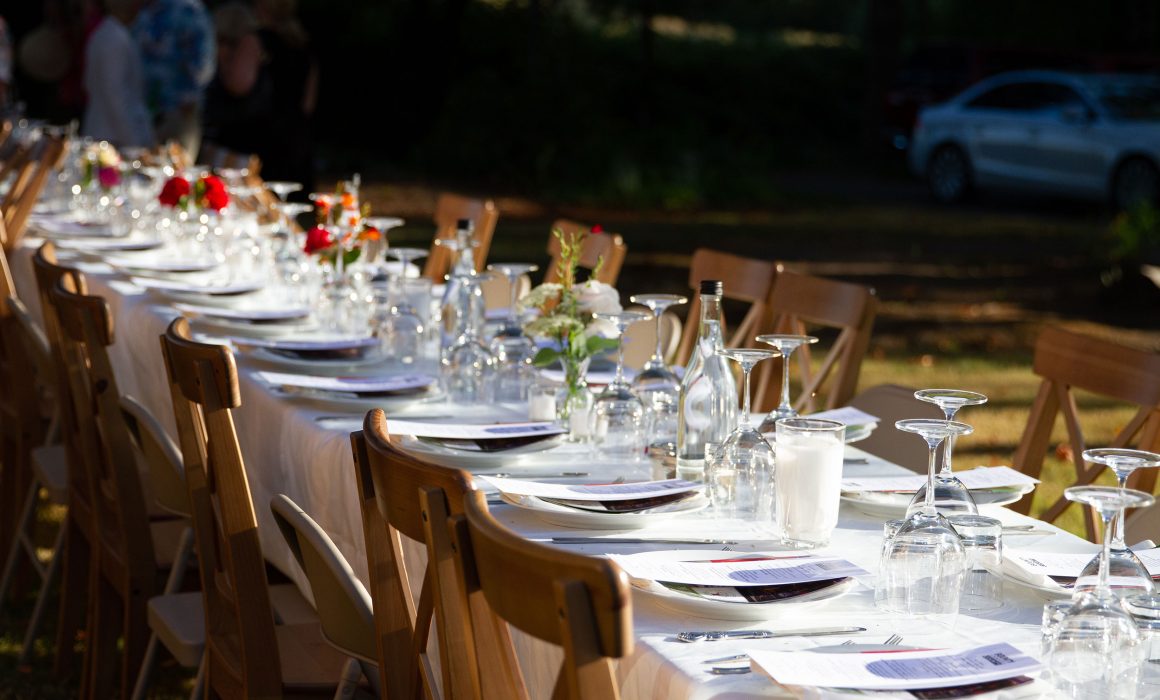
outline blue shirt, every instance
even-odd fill
[[[162,115],[188,104],[200,104],[204,90],[215,73],[215,37],[209,14],[200,0],[155,0],[142,8],[133,24],[133,35],[140,47],[144,71],[146,100],[151,112],[156,116]]]

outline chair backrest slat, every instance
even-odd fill
[[[855,394],[862,361],[867,351],[877,308],[877,297],[871,287],[794,272],[779,265],[759,333],[805,334],[814,326],[837,329],[839,333],[817,370],[813,372],[810,346],[801,346],[791,359],[799,363],[802,386],[793,407],[803,413],[846,405]],[[770,411],[776,404],[780,395],[783,359],[777,358],[758,366],[755,373],[754,407],[759,411]],[[828,381],[824,402],[817,399]]]
[[[3,215],[5,230],[3,245],[6,250],[14,250],[24,235],[28,219],[51,173],[58,167],[65,152],[65,142],[60,137],[44,137],[37,145],[38,150],[34,157],[21,169],[3,206]]]
[[[258,536],[257,521],[231,412],[241,404],[235,363],[229,348],[192,341],[187,320],[176,318],[160,340],[167,370],[198,549],[206,623],[207,678],[212,691],[224,695],[240,692],[249,697],[279,697],[282,693],[282,678],[265,567]]]
[[[692,291],[685,326],[677,355],[677,363],[683,365],[688,364],[698,332],[700,316],[700,303],[699,288],[702,280],[718,279],[724,281],[724,299],[750,304],[748,311],[735,326],[732,334],[725,337],[726,346],[753,347],[753,338],[764,315],[769,293],[777,273],[777,263],[753,259],[704,248],[695,251],[690,264],[689,285]]]
[[[554,697],[578,700],[585,698],[616,698],[620,695],[610,660],[628,655],[633,647],[631,605],[627,576],[610,560],[585,556],[530,541],[505,528],[489,514],[484,493],[476,491],[466,497],[463,515],[451,517],[447,523],[453,534],[465,593],[481,592],[492,610],[508,623],[541,640],[563,647],[565,657]],[[481,665],[481,675],[492,671]]]
[[[544,273],[544,282],[550,283],[559,281],[559,267],[561,252],[561,243],[554,233],[557,229],[567,237],[583,233],[587,234],[582,244],[579,266],[590,271],[600,266],[597,274],[592,279],[615,287],[627,254],[627,246],[620,234],[604,232],[591,233],[591,227],[581,223],[565,219],[559,219],[552,224],[552,232],[549,236],[547,250],[552,259]]]
[[[477,200],[443,192],[437,199],[434,220],[436,227],[435,239],[455,239],[457,220],[470,218],[474,223],[473,237],[478,244],[474,250],[476,270],[484,270],[499,215],[496,205],[490,200]],[[451,269],[452,253],[445,247],[437,245],[433,242],[425,262],[423,274],[440,284]]]

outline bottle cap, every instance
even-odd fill
[[[463,218],[457,220],[457,229],[461,230],[465,230],[470,228],[472,223],[470,219]]]
[[[700,294],[705,295],[714,295],[719,296],[723,294],[723,282],[719,280],[702,280],[700,284]]]

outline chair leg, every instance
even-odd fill
[[[0,603],[7,598],[15,573],[16,567],[24,551],[21,540],[25,533],[30,531],[35,514],[38,497],[39,484],[34,481],[27,492],[9,547],[2,575],[0,575]]]
[[[57,631],[55,672],[59,675],[75,668],[77,659],[76,642],[79,634],[85,630],[85,621],[88,614],[91,560],[91,546],[70,514],[66,521],[67,532],[64,551],[62,584],[60,595],[60,620]]]
[[[363,672],[359,662],[355,659],[351,658],[345,663],[341,677],[334,696],[334,700],[349,700],[354,697],[357,690],[359,680],[363,677]]]
[[[148,646],[147,641],[151,636],[147,616],[147,597],[135,592],[128,599],[123,601],[123,642],[120,697],[127,698],[134,689],[134,683],[143,668]]]
[[[194,540],[192,528],[186,528],[183,532],[178,544],[171,569],[164,588],[161,594],[170,594],[178,591],[183,582],[188,565],[189,558],[193,550]],[[144,700],[148,692],[160,642],[156,634],[150,630],[149,638],[133,690],[131,700]],[[201,673],[199,668],[199,677]]]
[[[51,561],[43,579],[26,631],[19,659],[20,664],[26,664],[31,656],[33,647],[39,631],[46,605],[59,575],[63,559],[67,527],[62,524],[58,531],[53,549]]]
[[[96,590],[87,633],[84,660],[86,676],[82,681],[80,697],[92,700],[109,697],[115,683],[117,644],[124,618],[123,603],[118,590],[98,571],[93,582]]]
[[[203,700],[206,696],[206,674],[207,660],[204,654],[203,654],[191,693],[190,700]]]

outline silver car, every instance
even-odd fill
[[[921,110],[908,156],[912,170],[926,179],[935,198],[946,203],[960,200],[974,188],[1030,190],[1091,199],[1106,199],[1123,209],[1145,200],[1157,202],[1160,188],[1160,80],[1142,76],[1081,74],[1041,71],[1004,73],[980,82],[946,102]]]

